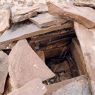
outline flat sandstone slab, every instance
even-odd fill
[[[42,81],[46,80],[55,76],[55,74],[47,67],[42,59],[40,59],[40,58],[29,45],[27,41],[25,40],[22,40],[18,41],[16,45],[13,48],[9,55],[9,64],[10,62],[9,69],[9,74],[11,79],[11,83],[13,87],[14,88],[18,88],[22,86],[26,83],[33,79],[38,78],[42,79]]]
[[[88,81],[86,79],[82,79],[80,80],[74,80],[70,83],[69,83],[66,85],[60,88],[51,95],[91,95],[90,89],[89,88]]]
[[[43,82],[39,79],[35,79],[33,80],[32,80],[27,83],[22,87],[18,89],[16,89],[12,92],[7,95],[44,95],[46,91],[45,85],[41,83]]]
[[[4,91],[5,84],[8,73],[8,58],[7,54],[3,53],[5,52],[0,51],[0,93],[3,93]]]
[[[94,74],[95,70],[95,28],[91,29],[89,29],[80,24],[76,22],[74,23],[75,29],[75,31],[78,39],[80,43],[81,48],[84,58],[85,62],[85,66],[88,73],[90,77],[90,80],[92,88],[93,95],[95,94],[95,88],[94,90],[95,86],[95,72]]]
[[[62,25],[57,25],[56,27],[56,25],[46,28],[40,28],[36,26],[37,25],[30,23],[25,23],[27,22],[13,25],[13,27],[9,30],[6,31],[1,35],[0,40],[0,45],[1,43],[4,44],[6,43],[7,45],[8,43],[13,41],[22,39],[37,35],[44,34],[42,33],[47,33],[53,31],[62,29],[67,28],[73,27],[73,23],[72,22],[68,22]]]
[[[90,28],[95,28],[95,10],[91,8],[87,7],[78,7],[73,5],[67,4],[54,4],[49,2],[47,3],[49,10],[49,12],[53,15],[55,15],[63,17],[65,16],[70,18],[84,25],[85,27]]]
[[[70,79],[64,80],[60,82],[53,84],[47,86],[47,91],[45,95],[51,95],[55,92],[61,88],[65,87],[67,85],[76,81],[79,82],[79,81],[83,81],[85,83],[86,82],[88,87],[89,87],[88,82],[88,80],[86,76],[82,75],[81,76]],[[62,95],[64,95],[63,93]],[[67,93],[66,95],[68,95]],[[72,94],[71,93],[71,95],[72,95]]]
[[[31,21],[37,25],[39,27],[48,27],[53,25],[65,23],[67,21],[65,20],[60,18],[52,15],[48,13],[44,13],[40,14],[35,17],[30,18],[30,22]]]

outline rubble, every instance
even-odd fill
[[[74,1],[68,0],[68,2],[60,3],[56,2],[58,1],[52,1],[56,3],[48,2],[44,4],[40,3],[40,4],[35,1],[36,3],[32,2],[32,0],[16,0],[6,1],[4,0],[0,6],[1,12],[0,17],[1,15],[1,24],[0,41],[0,50],[4,52],[0,52],[1,57],[0,66],[0,76],[1,74],[0,81],[0,95],[27,95],[25,94],[34,95],[70,95],[77,95],[75,94],[82,95],[93,95],[95,94],[95,90],[94,63],[95,63],[94,59],[95,53],[94,45],[95,33],[94,35],[95,27],[95,18],[94,20],[95,11],[94,4],[81,3],[77,3]],[[5,12],[6,14],[3,13]],[[4,15],[9,15],[7,16]],[[4,63],[9,63],[7,64]],[[5,74],[2,73],[4,72]]]

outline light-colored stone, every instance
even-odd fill
[[[4,32],[5,30],[9,28],[10,24],[9,25],[10,20],[9,22],[10,16],[10,10],[4,9],[0,9],[0,32]]]
[[[66,22],[66,20],[60,18],[55,16],[50,15],[52,14],[47,13],[43,13],[41,14],[40,14],[35,17],[30,18],[30,22],[31,21],[37,25],[38,27],[42,27],[42,28],[46,27],[50,27],[50,26],[58,24],[61,25],[61,24]]]
[[[5,52],[0,51],[0,93],[3,93],[4,91],[5,84],[8,73],[8,58],[7,54],[3,53]]]
[[[89,28],[95,28],[95,10],[91,8],[87,7],[78,7],[71,4],[62,4],[60,3],[56,4],[49,2],[47,3],[49,10],[49,12],[53,15],[55,15],[63,17],[66,16],[64,17],[68,17],[78,22],[79,23],[80,23],[86,27]]]
[[[61,88],[66,87],[64,86],[68,85],[73,82],[78,81],[79,82],[81,80],[86,81],[88,84],[88,80],[86,76],[84,75],[80,75],[82,76],[75,77],[70,79],[64,80],[60,82],[48,85],[47,86],[47,91],[45,95],[51,95],[55,92]],[[63,95],[63,94],[62,93],[62,95]]]
[[[41,78],[43,82],[45,80],[46,80],[55,76],[55,74],[45,65],[44,61],[42,61],[39,57],[33,50],[29,45],[27,41],[26,40],[22,40],[18,42],[13,48],[10,54],[9,55],[9,64],[10,62],[9,69],[9,74],[11,79],[11,83],[13,87],[14,88],[18,88],[22,86],[29,81],[35,78]]]
[[[44,95],[47,89],[46,88],[44,84],[41,83],[43,82],[39,79],[35,79],[33,80],[32,80],[24,85],[24,86],[18,89],[17,89],[7,95]]]
[[[89,87],[88,82],[85,78],[84,80],[75,80],[70,83],[69,83],[66,85],[60,88],[55,92],[51,95],[91,95],[91,93]]]
[[[65,28],[65,29],[73,27],[73,23],[72,22],[68,22],[62,25],[56,25],[45,28],[40,28],[35,25],[36,24],[30,23],[19,23],[18,25],[18,23],[14,25],[13,26],[10,30],[8,30],[2,34],[2,36],[0,38],[0,43],[1,47],[0,45],[1,48],[2,44],[5,45],[3,44],[7,44],[13,41],[15,41],[30,37],[31,37],[42,34],[47,33],[54,31],[60,30]]]
[[[93,84],[95,84],[95,72],[94,74],[95,70],[95,28],[91,29],[89,29],[80,24],[76,22],[74,23],[75,29],[75,31],[80,44],[83,55],[85,62],[85,67],[90,78],[90,81],[93,81]],[[93,85],[91,85],[92,87],[91,86],[93,93],[92,91],[93,95],[95,95],[95,91]]]
[[[37,11],[38,7],[39,6],[34,5],[32,6],[15,6],[11,8],[12,14],[12,21],[13,23],[20,22],[26,20],[31,17],[37,15],[36,9]]]

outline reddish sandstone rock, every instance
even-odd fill
[[[44,95],[46,91],[45,85],[41,83],[43,82],[39,79],[35,79],[33,80],[32,80],[24,85],[24,86],[18,89],[17,89],[7,95]]]
[[[11,79],[12,85],[13,87],[17,88],[22,86],[29,81],[35,78],[41,78],[42,80],[43,81],[52,77],[54,77],[54,74],[45,64],[34,51],[28,44],[26,40],[22,40],[18,42],[13,48],[9,56],[9,64],[10,62],[9,69],[9,74]]]

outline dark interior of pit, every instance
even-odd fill
[[[29,38],[27,40],[30,45],[35,51],[36,52],[43,51],[45,56],[45,62],[48,67],[54,72],[56,76],[52,78],[45,81],[43,82],[48,85],[51,84],[59,82],[63,80],[64,80],[76,77],[81,75],[86,74],[86,70],[82,67],[84,67],[83,65],[83,61],[81,49],[75,33],[74,29],[65,29],[63,30],[55,31],[45,34],[44,34],[37,36]],[[6,49],[8,50],[2,50],[8,54],[10,53],[11,49]]]
[[[77,65],[74,60],[70,52],[71,51],[67,51],[63,52],[64,53],[60,56],[61,55],[58,56],[47,59],[46,58],[46,62],[47,66],[57,75],[55,77],[44,82],[47,84],[51,84],[62,81],[63,80],[69,79],[75,77],[79,76],[79,73]]]
[[[59,82],[63,80],[64,80],[76,77],[82,75],[86,74],[86,71],[83,65],[84,59],[83,60],[81,49],[77,38],[75,33],[74,29],[70,28],[71,29],[67,29],[56,31],[55,31],[45,34],[37,36],[30,38],[27,39],[31,47],[37,52],[42,51],[44,52],[45,60],[46,65],[54,72],[56,76],[53,78],[49,79],[43,82],[48,85],[51,84]]]

